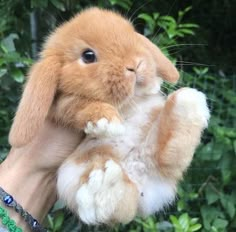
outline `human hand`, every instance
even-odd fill
[[[13,196],[16,200],[19,203],[31,214],[40,221],[42,220],[52,206],[56,199],[56,173],[59,166],[73,151],[77,146],[80,140],[80,136],[74,131],[64,128],[55,126],[52,122],[46,121],[43,128],[38,133],[32,142],[23,147],[17,148],[12,148],[7,158],[0,166],[0,186]],[[13,214],[14,217],[22,223],[19,217]]]

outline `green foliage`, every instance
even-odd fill
[[[178,17],[176,20],[174,17],[167,15],[162,16],[160,13],[156,12],[151,15],[146,13],[142,13],[138,15],[138,19],[139,18],[143,19],[146,23],[147,27],[145,27],[145,31],[144,32],[146,36],[152,35],[156,33],[156,29],[159,27],[158,31],[159,30],[163,29],[161,33],[157,36],[162,37],[163,43],[172,44],[176,44],[176,39],[184,37],[187,35],[193,35],[195,34],[194,29],[199,27],[197,26],[199,25],[192,23],[184,23],[182,22],[186,13],[190,11],[192,7],[188,7],[182,11],[178,11]]]
[[[195,31],[199,26],[193,23],[187,23],[183,22],[184,19],[187,13],[191,10],[191,5],[183,10],[178,11],[178,15],[177,19],[169,15],[162,15],[158,12],[151,13],[142,13],[138,15],[138,18],[144,20],[145,23],[144,32],[145,35],[151,38],[152,41],[158,45],[167,56],[171,58],[170,52],[170,48],[178,47],[179,40],[187,36],[191,35],[195,35]]]
[[[199,219],[197,218],[191,218],[187,213],[183,213],[185,214],[180,215],[178,219],[176,216],[171,215],[170,218],[171,221],[174,227],[175,231],[176,232],[190,232],[199,231],[201,228],[202,227],[201,224],[197,223]]]
[[[24,74],[28,66],[32,63],[31,59],[22,55],[16,50],[15,43],[16,40],[19,40],[19,35],[12,33],[7,36],[2,38],[0,41],[0,136],[0,144],[3,147],[1,152],[5,154],[7,145],[7,136],[11,122],[15,109],[16,102],[18,101],[19,95],[21,91],[21,85],[24,81]]]
[[[182,77],[182,83],[199,89],[207,93],[209,106],[212,114],[209,127],[203,138],[203,142],[199,147],[196,153],[194,161],[190,170],[185,178],[185,181],[179,191],[180,198],[177,204],[178,210],[190,212],[194,210],[202,219],[203,227],[202,231],[218,231],[216,232],[235,230],[235,222],[236,194],[235,187],[236,171],[235,167],[236,155],[235,143],[236,139],[236,127],[235,117],[236,113],[235,106],[236,100],[235,89],[231,87],[235,84],[236,76],[225,78],[212,76],[207,72],[208,68],[201,68],[194,67],[195,75],[185,73]],[[168,86],[169,90],[172,87]]]
[[[182,61],[183,54],[179,52],[181,47],[187,48],[186,41],[198,38],[201,27],[188,18],[196,8],[184,5],[183,10],[177,10],[175,14],[166,9],[164,13],[160,13],[159,9],[152,0],[147,3],[141,4],[137,1],[125,0],[97,0],[94,4],[103,7],[114,9],[124,13],[133,20],[136,15],[135,23],[138,29],[160,46],[164,53],[174,61],[182,68],[189,64],[188,72],[181,70],[181,79],[178,85],[174,86],[166,83],[163,87],[163,92],[168,93],[182,86],[190,86],[201,90],[207,94],[209,105],[211,109],[211,118],[209,128],[204,134],[203,139],[196,153],[194,161],[178,191],[178,199],[174,207],[166,211],[165,215],[152,216],[146,219],[137,218],[134,222],[127,225],[120,225],[109,229],[103,226],[91,227],[85,226],[68,212],[64,210],[63,206],[58,202],[47,217],[45,223],[51,232],[98,231],[152,232],[156,231],[175,232],[189,232],[194,231],[213,232],[236,231],[236,170],[235,166],[236,160],[236,123],[235,118],[236,112],[235,108],[236,102],[236,76],[226,76],[219,70],[211,75],[212,68]],[[8,151],[7,138],[8,133],[25,78],[26,71],[32,62],[30,30],[30,13],[34,12],[37,19],[45,19],[38,23],[38,44],[42,44],[44,38],[48,31],[80,10],[90,5],[90,1],[86,0],[77,1],[73,0],[26,0],[22,5],[20,1],[9,0],[0,2],[0,12],[1,16],[0,27],[0,162],[4,159]],[[192,52],[185,55],[185,59],[197,61],[200,59],[192,58]],[[201,54],[200,50],[191,48],[194,53]],[[163,0],[160,5],[166,5]]]

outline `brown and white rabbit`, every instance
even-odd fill
[[[162,81],[176,82],[179,77],[178,71],[156,46],[143,36],[137,33],[130,22],[118,14],[110,11],[96,8],[89,8],[58,28],[49,37],[41,54],[41,59],[32,67],[10,134],[10,144],[16,146],[21,146],[31,141],[47,117],[60,124],[74,128],[85,134],[78,148],[61,166],[58,173],[58,191],[60,198],[66,202],[67,206],[79,216],[85,223],[92,224],[118,222],[130,222],[137,214],[145,216],[156,212],[172,202],[175,196],[177,182],[181,179],[183,173],[191,162],[194,151],[200,140],[202,130],[206,127],[209,116],[209,112],[204,94],[194,89],[184,88],[174,92],[166,100],[159,92]]]

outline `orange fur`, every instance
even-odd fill
[[[155,76],[160,76],[169,81],[176,81],[178,78],[177,71],[167,58],[162,54],[158,48],[147,39],[135,32],[133,27],[130,22],[119,15],[113,12],[96,8],[90,8],[79,14],[58,28],[50,35],[45,44],[41,54],[41,58],[32,68],[29,74],[29,79],[26,85],[10,134],[9,142],[13,146],[22,146],[30,142],[34,137],[38,130],[42,125],[46,117],[52,119],[61,124],[83,130],[84,125],[90,120],[93,122],[101,118],[106,117],[110,120],[117,119],[121,119],[118,113],[119,109],[124,103],[128,99],[134,95],[134,90],[136,83],[141,86],[153,85]],[[93,49],[97,55],[98,62],[92,63],[88,65],[81,65],[79,62],[82,52],[88,48]],[[145,79],[137,82],[136,77],[145,77]]]
[[[183,173],[187,168],[192,160],[193,154],[196,148],[200,141],[201,134],[201,130],[199,130],[199,126],[194,125],[192,122],[188,122],[185,118],[180,118],[173,113],[173,109],[176,104],[176,96],[185,88],[182,88],[169,96],[163,109],[160,115],[159,122],[159,127],[157,139],[157,148],[155,156],[156,156],[157,165],[159,168],[163,176],[170,178],[176,182],[182,178]]]
[[[164,107],[157,107],[155,108],[154,108],[150,114],[149,118],[148,123],[147,123],[143,126],[142,131],[143,139],[145,139],[145,138],[153,126],[153,125],[159,117],[160,114],[163,108]]]
[[[21,146],[31,141],[37,132],[43,125],[53,101],[56,90],[57,89],[58,79],[57,79],[61,69],[61,65],[58,59],[59,58],[49,57],[39,62],[34,66],[29,74],[29,79],[27,83],[17,112],[10,133],[9,137],[9,141],[12,146]]]
[[[83,164],[87,164],[88,166],[77,184],[77,189],[82,185],[88,182],[90,174],[94,170],[98,170],[100,169],[104,171],[104,166],[107,160],[112,160],[120,164],[120,161],[117,157],[117,153],[114,148],[108,145],[104,145],[88,150],[83,153],[79,153],[76,151],[70,156],[70,160],[74,160],[78,166]],[[126,190],[124,195],[120,201],[111,220],[107,223],[118,222],[126,223],[134,218],[137,212],[138,191],[135,185],[123,171],[123,180],[126,185]]]
[[[138,34],[138,35],[144,43],[144,44],[151,54],[152,54],[155,61],[157,65],[157,72],[161,78],[162,77],[165,80],[171,82],[171,83],[175,83],[177,82],[179,78],[179,74],[177,70],[170,61],[167,57],[166,58],[157,46],[156,46],[152,43],[145,37],[142,35]]]
[[[199,142],[201,133],[208,116],[203,97],[200,108],[206,111],[199,116],[201,122],[196,126],[193,122],[194,116],[189,121],[173,109],[185,101],[181,99],[177,105],[176,97],[182,90],[176,91],[165,100],[158,94],[162,79],[171,82],[177,82],[179,74],[175,67],[161,52],[157,47],[146,38],[136,32],[130,22],[112,11],[91,8],[79,14],[58,28],[50,35],[45,44],[39,61],[32,67],[10,134],[9,140],[12,146],[22,146],[32,141],[47,117],[58,124],[75,129],[82,134],[89,123],[95,124],[101,119],[105,118],[109,123],[116,122],[111,128],[117,130],[117,124],[125,122],[130,134],[112,138],[104,136],[96,138],[84,135],[78,148],[59,169],[58,188],[61,196],[72,210],[84,218],[87,223],[114,222],[127,222],[133,219],[138,210],[142,213],[147,214],[155,212],[162,207],[162,200],[164,205],[169,204],[176,190],[176,184],[190,163],[194,150]],[[100,171],[105,177],[101,181],[100,186],[106,182],[102,189],[91,190],[91,196],[87,198],[88,192],[93,186],[88,186],[89,180],[93,180],[92,171]],[[80,58],[86,49],[92,49],[97,57],[97,62],[87,64]],[[101,212],[99,205],[106,206],[112,198],[115,210]],[[136,104],[135,99],[141,107],[140,112],[133,110],[129,103]],[[194,101],[200,96],[193,93]],[[108,192],[115,186],[120,189]],[[158,207],[152,207],[152,200]],[[83,199],[91,204],[83,204]],[[159,192],[156,187],[165,189]],[[103,199],[103,205],[97,200]],[[190,105],[188,114],[192,110]]]

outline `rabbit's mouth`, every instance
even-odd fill
[[[135,88],[135,96],[141,96],[154,95],[159,93],[161,88],[161,86],[163,82],[161,78],[157,77],[153,78],[149,78],[140,76],[137,76],[137,78]]]

